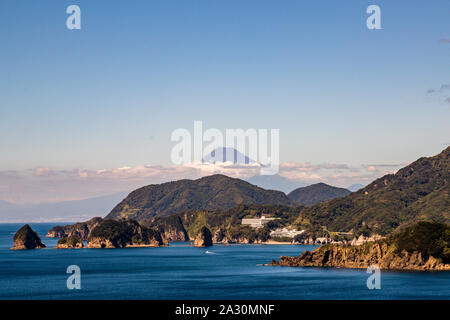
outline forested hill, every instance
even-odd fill
[[[324,183],[319,183],[304,187],[298,188],[288,194],[289,199],[299,204],[299,205],[310,206],[337,198],[342,197],[349,195],[352,192],[344,188],[340,188],[328,185]]]
[[[364,188],[345,197],[336,199],[310,207],[302,209],[295,224],[305,226],[324,226],[331,231],[342,231],[359,230],[365,233],[372,233],[387,234],[400,225],[407,224],[422,220],[450,223],[449,179],[450,171],[450,146],[434,157],[424,157],[401,169],[397,173],[386,175],[376,180]]]
[[[233,178],[223,175],[213,175],[194,180],[182,180],[155,185],[150,185],[136,190],[131,193],[110,212],[106,218],[113,219],[125,218],[140,221],[146,220],[158,216],[165,216],[191,210],[224,210],[242,204],[250,205],[255,204],[290,205],[294,204],[283,192],[263,189],[240,179]]]

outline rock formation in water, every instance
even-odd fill
[[[194,246],[197,247],[206,247],[211,246],[213,245],[211,232],[210,231],[207,227],[203,227],[198,234],[194,242]]]
[[[108,248],[131,247],[160,247],[168,244],[166,240],[161,235],[161,233],[157,230],[145,227],[133,220],[116,221],[116,220],[105,219],[98,225],[92,231],[88,239],[88,248]]]
[[[404,270],[450,270],[450,264],[445,264],[433,257],[424,258],[420,252],[415,252],[411,254],[406,251],[397,254],[390,252],[389,247],[386,243],[374,243],[366,245],[341,247],[336,245],[326,245],[319,248],[312,252],[306,251],[297,257],[290,257],[282,256],[279,262],[273,260],[272,265],[290,266],[297,267],[305,266],[322,267],[351,268],[366,268],[373,265],[377,265],[381,269]]]
[[[83,240],[78,236],[76,235],[73,236],[65,237],[58,240],[58,242],[56,246],[54,247],[57,249],[66,249],[83,248],[84,246]]]
[[[45,248],[46,246],[42,243],[40,238],[36,232],[34,232],[28,224],[26,224],[18,230],[14,236],[14,246],[10,249],[17,250],[34,249],[41,248]]]
[[[60,226],[56,226],[49,230],[46,237],[57,238],[61,238],[73,236],[78,236],[83,240],[87,240],[89,236],[92,231],[102,220],[100,217],[96,217],[89,220],[90,221],[76,223],[72,225]]]
[[[325,245],[311,252],[307,250],[297,257],[288,257],[284,256],[280,257],[280,261],[272,261],[272,265],[301,267],[305,266],[322,267],[353,268],[366,268],[373,265],[377,265],[381,269],[404,270],[450,270],[450,227],[443,224],[426,222],[421,222],[385,239],[360,245]]]

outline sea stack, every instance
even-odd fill
[[[197,247],[206,247],[211,246],[213,245],[211,232],[210,231],[207,227],[203,227],[198,234],[194,242],[194,246]]]
[[[15,250],[21,250],[41,248],[47,247],[42,243],[40,238],[37,233],[33,231],[31,227],[27,224],[18,230],[14,236],[14,246],[10,249]]]

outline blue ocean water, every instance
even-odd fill
[[[12,239],[14,234],[23,224],[0,224],[0,299],[450,299],[450,272],[381,272],[381,290],[369,290],[366,285],[366,280],[370,275],[364,270],[312,268],[297,268],[266,266],[262,265],[281,255],[298,255],[304,250],[312,250],[313,246],[277,245],[248,245],[214,246],[206,249],[190,247],[185,243],[173,243],[169,247],[159,248],[89,249],[58,250],[52,249],[58,239],[44,238],[45,234],[54,224],[43,224],[30,224],[49,248],[36,250],[20,251],[9,250],[13,243]],[[81,290],[67,290],[66,281],[69,276],[66,272],[68,265],[78,265],[81,269]]]

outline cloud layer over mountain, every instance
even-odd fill
[[[80,169],[60,170],[44,167],[39,167],[25,172],[15,171],[0,171],[0,199],[16,203],[38,203],[77,200],[107,195],[118,192],[129,191],[145,185],[159,183],[187,178],[194,179],[213,174],[223,174],[233,177],[248,180],[258,175],[260,171],[259,165],[254,163],[246,164],[220,163],[193,163],[188,165],[178,166],[168,166],[154,165],[92,170]],[[385,174],[394,172],[404,164],[382,165],[371,164],[354,167],[343,164],[333,164],[329,163],[319,164],[286,162],[281,164],[279,174],[274,176],[267,176],[262,179],[264,188],[271,188],[288,192],[291,187],[302,186],[320,182],[343,187],[356,183],[366,184],[375,179]]]

